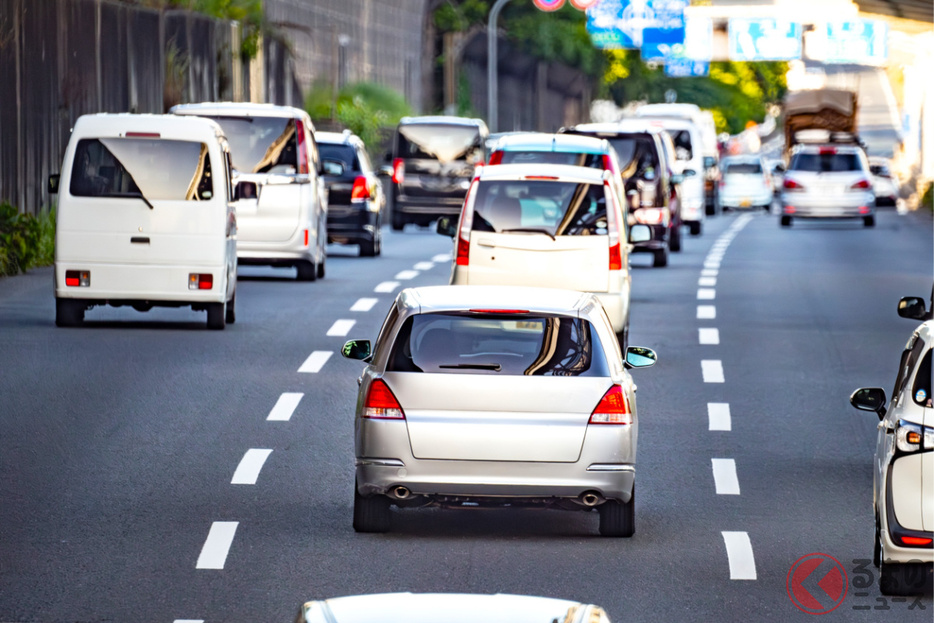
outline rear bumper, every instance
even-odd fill
[[[148,302],[155,304],[187,305],[206,303],[224,303],[228,298],[227,265],[210,264],[173,266],[169,265],[143,265],[83,262],[56,262],[54,269],[54,289],[56,298],[81,299],[93,304]],[[86,287],[70,287],[65,285],[65,275],[68,270],[90,271],[90,285]],[[211,290],[192,290],[188,288],[190,273],[210,274],[214,277]]]
[[[379,212],[368,210],[365,204],[357,206],[329,206],[327,221],[328,242],[347,243],[353,243],[363,241],[374,241],[379,227]]]
[[[393,210],[398,213],[413,216],[436,216],[459,215],[466,195],[466,189],[463,194],[455,195],[417,196],[401,194],[394,194]]]
[[[822,196],[807,194],[785,193],[781,194],[782,213],[790,216],[808,218],[854,218],[872,215],[875,207],[875,198],[871,192],[860,192],[829,196]]]
[[[719,201],[721,206],[733,208],[745,208],[763,206],[771,204],[773,197],[773,193],[771,188],[765,188],[759,192],[753,193],[744,193],[720,192]]]
[[[245,265],[292,265],[301,261],[314,261],[316,256],[313,244],[305,245],[303,239],[280,244],[237,241],[237,254],[239,263]]]

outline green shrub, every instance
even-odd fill
[[[934,212],[934,183],[928,183],[923,194],[922,193],[921,202],[922,207],[930,211]]]
[[[22,214],[11,204],[7,201],[0,203],[0,275],[16,275],[33,267],[51,264],[54,260],[54,243],[55,221],[54,211],[49,210],[38,217],[28,214]]]

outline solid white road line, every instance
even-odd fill
[[[712,305],[698,305],[697,310],[697,319],[716,319],[716,307]]]
[[[420,274],[419,271],[413,270],[403,270],[396,274],[394,278],[401,280],[408,280],[412,279],[416,277]]]
[[[434,266],[433,262],[424,261],[416,263],[413,267],[415,270],[422,271],[431,270]]]
[[[730,407],[728,403],[707,403],[709,426],[709,431],[731,431],[731,418]]]
[[[701,275],[705,277],[717,277],[718,273],[718,269],[712,268],[706,268],[701,270]]]
[[[729,561],[730,575],[730,580],[757,580],[754,556],[750,539],[747,532],[731,532],[723,531],[722,533]]]
[[[717,495],[739,495],[740,491],[734,459],[719,459],[715,458],[711,459],[716,491]]]
[[[306,360],[299,369],[298,372],[303,373],[318,373],[329,359],[333,353],[332,351],[314,351]]]
[[[231,545],[239,522],[214,522],[212,525],[196,565],[196,569],[223,569]]]
[[[255,485],[260,472],[266,460],[271,453],[273,449],[249,449],[241,460],[231,480],[231,484]]]
[[[717,283],[717,279],[714,275],[713,277],[709,276],[703,276],[699,278],[698,283],[699,286],[710,287],[715,287]]]
[[[701,363],[702,367],[703,381],[706,383],[725,383],[724,376],[721,360],[702,360]]]
[[[348,334],[355,324],[356,320],[346,319],[339,319],[334,322],[326,334],[328,336],[333,336],[344,337]]]
[[[386,281],[382,282],[375,287],[374,291],[378,293],[392,293],[400,284],[396,281]]]
[[[304,393],[283,393],[279,398],[267,417],[267,421],[289,421],[302,398]]]
[[[379,300],[376,298],[359,298],[350,309],[350,311],[355,312],[367,312],[371,310]]]
[[[716,297],[716,290],[711,288],[699,288],[697,292],[697,300],[714,300]]]
[[[719,344],[719,333],[717,328],[698,328],[699,340],[699,344],[706,345],[715,345]]]
[[[432,257],[432,261],[437,263],[441,263],[450,262],[452,258],[451,254],[439,254]]]

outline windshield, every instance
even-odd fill
[[[228,140],[234,169],[244,173],[295,173],[297,169],[297,140],[294,120],[288,118],[270,117],[210,117],[221,126]]]
[[[502,233],[516,231],[540,232],[550,236],[569,235],[607,235],[606,197],[604,186],[562,181],[520,180],[484,181],[479,184],[474,205],[473,230]]]
[[[206,144],[200,142],[149,138],[101,138],[80,140],[76,148],[70,183],[70,194],[77,196],[106,197],[131,197],[142,196],[149,200],[209,200],[213,195],[210,160]]]
[[[647,179],[654,179],[659,165],[657,155],[654,144],[650,136],[646,135],[619,136],[608,140],[617,152],[620,162],[623,177],[637,177]]]
[[[418,372],[456,374],[483,374],[549,376],[608,376],[609,372],[604,352],[589,322],[578,318],[532,313],[515,314],[473,313],[432,313],[415,315],[405,321],[396,339],[386,371]]]
[[[436,159],[444,163],[460,160],[475,162],[483,158],[480,133],[478,127],[447,124],[417,124],[400,125],[398,141],[398,156],[404,158]]]
[[[745,162],[743,163],[731,163],[726,166],[726,174],[760,174],[763,172],[760,163],[753,163]]]
[[[581,166],[600,169],[604,168],[603,158],[601,154],[564,152],[507,150],[500,152],[502,155],[501,164],[542,163]]]
[[[862,166],[856,153],[799,153],[794,156],[790,168],[797,171],[816,172],[829,172],[862,171]]]

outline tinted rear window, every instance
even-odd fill
[[[296,127],[294,120],[288,118],[266,117],[219,117],[210,117],[221,126],[228,140],[234,169],[244,173],[294,173],[298,166]]]
[[[816,172],[829,172],[862,171],[862,165],[856,153],[828,153],[824,154],[812,153],[798,153],[792,159],[790,168],[797,171]]]
[[[348,145],[322,143],[318,143],[320,158],[325,159],[337,160],[342,163],[346,172],[355,171],[360,171],[360,165],[354,148]]]
[[[553,236],[566,235],[604,235],[608,234],[605,191],[603,185],[558,181],[522,180],[482,181],[478,184],[473,216],[473,230],[502,233],[517,231],[543,232]]]
[[[647,135],[633,135],[628,137],[622,136],[608,140],[617,152],[624,176],[646,177],[649,172],[648,178],[654,178],[654,171],[659,167],[658,155],[652,138]]]
[[[502,164],[540,163],[572,165],[600,169],[604,168],[603,158],[601,154],[563,152],[507,150],[502,152]]]
[[[605,355],[597,335],[588,321],[573,317],[539,314],[482,314],[432,313],[412,316],[405,321],[393,345],[387,371],[468,374],[555,376],[610,376]]]
[[[419,124],[400,125],[398,132],[397,156],[403,158],[435,159],[445,163],[458,160],[479,161],[483,158],[482,143],[479,128],[475,126],[440,124]]]
[[[691,160],[693,157],[693,152],[690,132],[687,130],[670,130],[668,131],[672,138],[675,148],[676,156],[678,160]]]
[[[731,174],[760,174],[763,172],[760,163],[732,163],[727,165],[726,169],[726,173]]]

